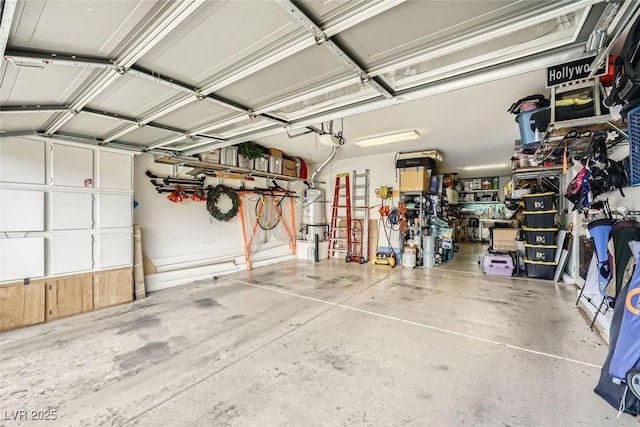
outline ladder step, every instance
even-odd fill
[[[338,242],[347,241],[347,238],[330,238],[329,240],[333,242]]]
[[[345,249],[330,249],[330,252],[336,252],[343,253],[347,253],[347,250]]]

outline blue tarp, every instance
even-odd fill
[[[624,304],[624,311],[619,335],[610,364],[609,373],[612,377],[622,380],[625,379],[627,372],[635,367],[640,367],[640,241],[631,241],[629,245],[636,261],[636,267],[628,288],[624,301],[618,301],[619,304]]]

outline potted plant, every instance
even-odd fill
[[[262,148],[257,144],[253,142],[245,142],[238,145],[238,166],[243,168],[252,169],[254,168],[254,160],[257,159],[262,158],[264,154]]]

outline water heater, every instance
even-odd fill
[[[305,234],[305,240],[310,241],[314,241],[314,237],[317,233],[319,241],[324,241],[326,238],[325,234],[327,229],[325,218],[326,209],[324,197],[324,191],[320,189],[315,189],[308,189],[303,192],[303,217],[302,221],[304,226]]]

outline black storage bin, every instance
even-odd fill
[[[400,159],[396,160],[396,168],[407,168],[412,167],[423,166],[427,169],[436,170],[436,160],[430,157],[420,157],[416,158]]]
[[[532,245],[525,243],[524,246],[527,259],[533,261],[539,261],[552,262],[555,260],[555,256],[557,249],[557,245]]]
[[[530,260],[525,257],[524,262],[525,262],[527,277],[532,278],[546,279],[549,280],[553,279],[557,266],[557,262],[552,262],[534,261]]]
[[[524,225],[529,228],[550,228],[554,226],[555,220],[555,216],[558,210],[550,210],[546,211],[523,211],[524,217]]]
[[[524,194],[522,197],[524,201],[526,211],[546,211],[553,210],[555,207],[554,198],[555,200],[555,193],[551,192],[545,192],[547,193],[528,194]]]
[[[526,227],[522,227],[522,234],[524,235],[524,239],[527,244],[534,245],[551,245],[555,243],[558,231],[558,228],[530,228]]]

